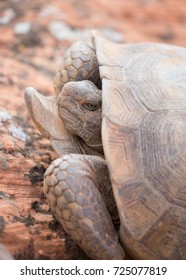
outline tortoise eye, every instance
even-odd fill
[[[91,111],[94,111],[98,109],[99,107],[99,105],[92,103],[84,103],[83,106],[87,109]]]

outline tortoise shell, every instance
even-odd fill
[[[117,205],[121,222],[120,237],[125,249],[133,256],[140,259],[170,259],[174,258],[181,259],[186,259],[186,128],[186,49],[181,47],[159,44],[146,43],[121,45],[112,43],[94,33],[93,40],[96,52],[102,84],[103,96],[103,110],[102,137],[105,155],[109,170],[115,198]]]

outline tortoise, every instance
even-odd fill
[[[36,125],[43,134],[50,139],[53,147],[59,156],[48,168],[45,174],[44,184],[45,192],[52,210],[65,230],[72,238],[86,253],[91,259],[125,259],[127,255],[134,259],[186,259],[186,115],[186,49],[182,47],[159,43],[148,43],[120,44],[109,41],[93,30],[87,40],[74,43],[67,51],[57,72],[54,82],[56,96],[46,97],[30,87],[25,90],[25,98],[28,109]]]

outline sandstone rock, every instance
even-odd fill
[[[0,95],[0,193],[0,241],[12,255],[16,259],[64,259],[68,258],[65,252],[65,236],[63,231],[53,216],[44,197],[42,183],[45,170],[51,161],[56,155],[51,149],[49,141],[43,138],[37,131],[30,120],[24,102],[24,85],[31,83],[33,84],[37,77],[39,81],[38,86],[47,85],[48,77],[41,72],[33,70],[27,63],[20,62],[10,58],[6,60],[0,57],[2,67],[0,74],[1,78]],[[22,74],[27,81],[21,79]],[[52,82],[51,84],[51,92],[52,90]]]
[[[25,34],[29,32],[31,30],[32,26],[31,22],[21,22],[17,23],[14,27],[14,30],[15,34]]]
[[[27,134],[26,128],[22,128],[26,131],[24,133],[14,117],[10,118],[10,114],[6,110],[0,112],[1,119],[0,134],[1,139],[0,156],[0,242],[6,246],[15,259],[61,259],[65,258],[64,249],[64,235],[57,223],[56,226],[57,230],[52,228],[54,220],[43,193],[42,184],[44,171],[52,157],[45,152],[40,156],[32,144],[33,138]],[[39,145],[46,145],[41,140],[39,140]],[[43,156],[45,153],[45,159]]]
[[[0,244],[0,260],[11,260],[14,258],[12,256],[2,244]]]
[[[15,17],[16,15],[15,11],[11,8],[7,8],[4,12],[2,16],[0,18],[0,25],[6,25],[10,23]]]
[[[71,28],[66,23],[58,21],[53,21],[49,23],[48,28],[51,33],[53,37],[60,41],[67,40],[75,39],[77,37],[76,35],[76,31]]]

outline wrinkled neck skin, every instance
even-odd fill
[[[104,158],[103,146],[101,145],[100,145],[96,147],[92,146],[94,147],[89,146],[79,137],[75,135],[74,134],[73,139],[76,143],[79,148],[79,150],[80,150],[82,154],[92,155],[99,156],[103,158]]]
[[[74,136],[74,139],[79,142],[81,146],[85,147],[87,146],[86,150],[90,150],[91,149],[96,151],[100,153],[103,153],[103,151],[101,133],[101,110],[98,112],[96,112],[96,117],[91,117],[91,113],[87,112],[82,116],[81,116],[78,111],[76,116],[76,114],[75,109],[72,115],[69,111],[67,113],[65,108],[60,109],[59,107],[60,116],[63,121],[65,125],[67,130]],[[86,119],[87,121],[84,120]]]
[[[94,143],[92,143],[92,139],[96,137],[89,138],[85,130],[83,134],[83,136],[80,132],[81,136],[76,134],[76,133],[74,134],[72,130],[66,129],[71,133],[73,140],[78,147],[78,148],[82,154],[92,155],[101,156],[99,157],[104,157],[103,147],[101,137],[98,138],[98,141],[95,145],[95,141]],[[76,131],[77,133],[77,130]]]
[[[72,133],[74,141],[77,142],[78,145],[82,152],[82,153],[92,155],[103,155],[103,148],[101,134],[101,123],[100,121],[100,126],[98,126],[94,128],[94,121],[96,120],[92,120],[93,128],[88,130],[86,129],[88,128],[83,128],[82,125],[81,121],[77,123],[75,130],[72,128],[67,125],[66,127],[69,132]],[[89,121],[91,124],[91,117]],[[100,120],[101,118],[101,113],[100,115]]]

